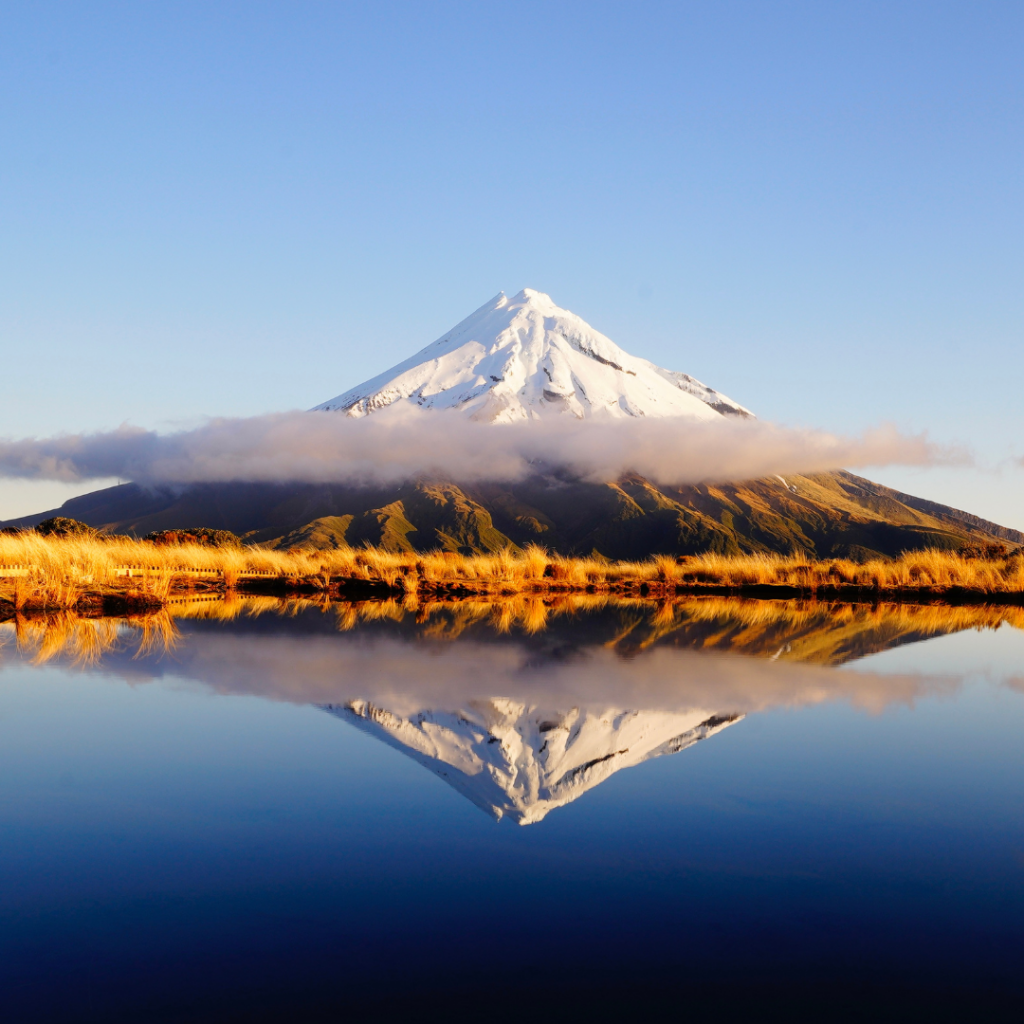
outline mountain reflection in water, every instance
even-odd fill
[[[628,766],[685,749],[759,710],[844,699],[872,711],[959,685],[957,679],[838,671],[835,667],[893,647],[967,629],[1024,628],[1024,611],[1017,608],[831,604],[693,597],[658,603],[574,594],[563,597],[491,599],[421,604],[395,601],[336,603],[253,597],[180,601],[155,614],[117,619],[88,619],[65,613],[0,623],[0,655],[38,662],[61,660],[85,670],[96,667],[134,683],[166,676],[185,676],[221,693],[316,705],[417,760],[494,817],[532,824]]]

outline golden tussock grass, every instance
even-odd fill
[[[928,550],[860,563],[845,559],[809,560],[803,556],[706,554],[680,558],[662,555],[640,562],[612,562],[599,558],[567,558],[531,544],[521,553],[505,550],[493,554],[465,555],[444,551],[421,553],[391,552],[376,548],[278,551],[257,547],[213,547],[190,543],[162,545],[120,537],[46,537],[29,532],[0,536],[0,600],[19,608],[73,608],[84,599],[118,595],[155,605],[199,589],[230,591],[235,585],[261,581],[326,593],[340,584],[374,584],[422,601],[442,591],[517,594],[598,590],[659,594],[713,587],[736,589],[783,586],[806,592],[860,590],[946,593],[951,590],[987,595],[1024,594],[1024,558],[1020,553],[992,558],[970,557],[950,551]]]

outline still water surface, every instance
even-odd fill
[[[178,606],[176,616],[110,623],[59,618],[0,624],[0,984],[7,1021],[129,1021],[533,1018],[537,1016],[644,1017],[855,1019],[927,1011],[931,1018],[1018,1020],[1024,1001],[1024,634],[1014,610],[881,608],[709,600],[660,605],[595,600],[403,607],[395,603],[331,606],[256,600]]]

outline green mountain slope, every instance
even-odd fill
[[[481,488],[479,494],[494,516],[495,525],[518,544],[533,540],[562,551],[588,552],[594,549],[612,558],[639,558],[654,553],[797,551],[819,556],[890,554],[926,547],[958,548],[971,543],[1023,542],[1023,535],[950,508],[914,499],[844,471],[781,479],[773,478],[739,484],[659,487],[634,474],[610,485],[575,484],[558,488],[545,481],[530,481],[511,489]]]
[[[1024,534],[942,505],[909,496],[843,471],[722,485],[660,487],[634,474],[607,485],[541,477],[510,485],[418,481],[390,487],[360,488],[338,485],[207,484],[173,489],[120,485],[70,500],[63,507],[3,525],[30,526],[57,513],[108,531],[142,535],[154,530],[202,526],[231,530],[253,541],[285,547],[299,545],[322,547],[371,544],[394,550],[448,550],[479,553],[536,542],[561,553],[598,554],[614,559],[636,559],[659,553],[797,551],[820,557],[886,555],[927,547],[955,548],[982,543],[1024,544]]]

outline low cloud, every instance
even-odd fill
[[[518,480],[538,470],[560,468],[591,480],[611,480],[632,469],[661,484],[723,482],[835,469],[893,464],[922,466],[970,463],[965,452],[936,445],[924,435],[908,436],[884,425],[852,438],[809,429],[789,428],[755,420],[691,421],[681,418],[590,421],[563,418],[508,424],[478,423],[451,412],[388,409],[360,420],[333,413],[294,412],[247,418],[213,420],[195,429],[166,434],[125,426],[111,432],[61,435],[49,438],[0,441],[0,477],[77,481],[114,477],[152,483],[228,482],[393,482],[424,474],[469,482],[477,480]]]

